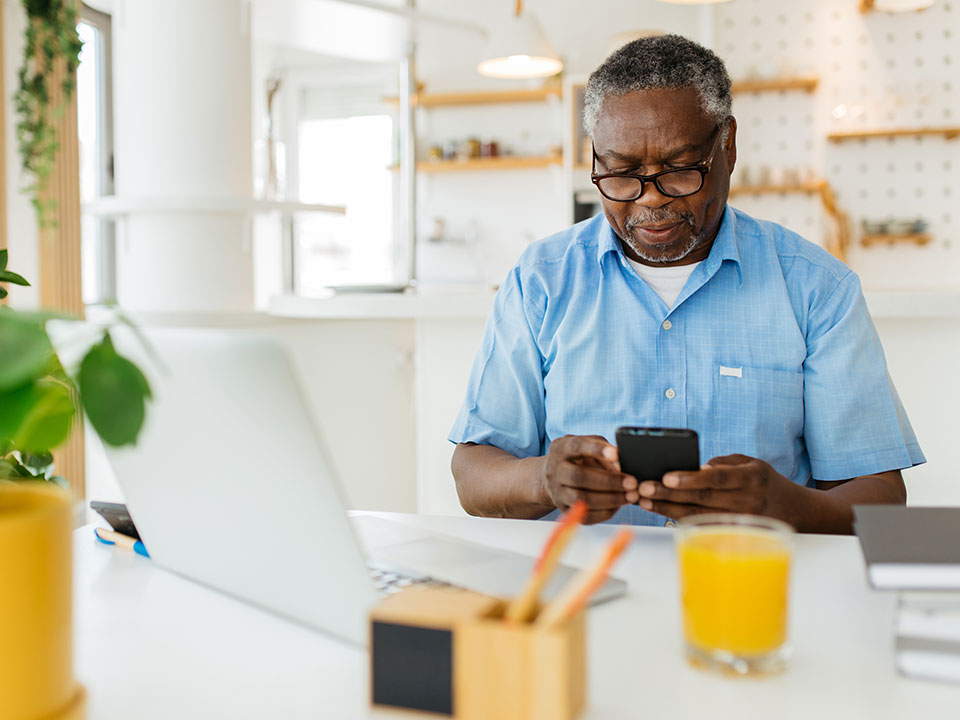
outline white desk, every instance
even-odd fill
[[[755,718],[766,720],[937,718],[960,716],[960,687],[904,679],[895,674],[892,647],[893,596],[868,589],[856,538],[800,536],[793,580],[792,632],[796,652],[787,674],[762,680],[718,677],[690,668],[682,658],[672,531],[638,528],[637,538],[615,572],[630,582],[630,596],[589,611],[588,708],[583,718]],[[90,694],[88,720],[175,718],[334,718],[397,717],[368,707],[368,654],[158,569],[144,558],[97,544],[88,526],[75,533],[75,672]],[[552,526],[535,522],[382,514],[388,518],[493,545],[535,554]],[[586,564],[613,529],[592,527],[582,532],[566,556],[572,564]]]

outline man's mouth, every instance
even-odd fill
[[[683,221],[677,221],[672,223],[658,224],[632,225],[630,228],[631,234],[639,235],[646,240],[658,243],[673,240],[679,232],[684,223]]]

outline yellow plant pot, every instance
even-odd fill
[[[5,720],[75,720],[84,716],[85,698],[83,688],[74,681],[72,667],[72,588],[71,514],[69,497],[66,492],[42,483],[0,483],[0,651],[0,716]]]

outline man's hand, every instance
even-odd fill
[[[662,483],[646,481],[639,486],[640,504],[642,508],[676,519],[689,515],[711,512],[730,512],[769,516],[792,522],[790,512],[799,487],[761,460],[738,454],[714,458],[698,471],[686,472],[671,472],[664,475]]]
[[[568,435],[553,441],[549,448],[540,478],[541,493],[555,506],[565,512],[579,499],[587,503],[588,510],[585,523],[601,522],[611,518],[622,505],[638,501],[638,484],[635,478],[621,472],[617,449],[600,436],[580,436]]]

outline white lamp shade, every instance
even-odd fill
[[[551,76],[561,71],[564,65],[546,38],[539,23],[531,13],[527,12],[497,27],[492,34],[484,53],[484,60],[478,64],[478,72],[486,76],[500,78],[537,78]]]

